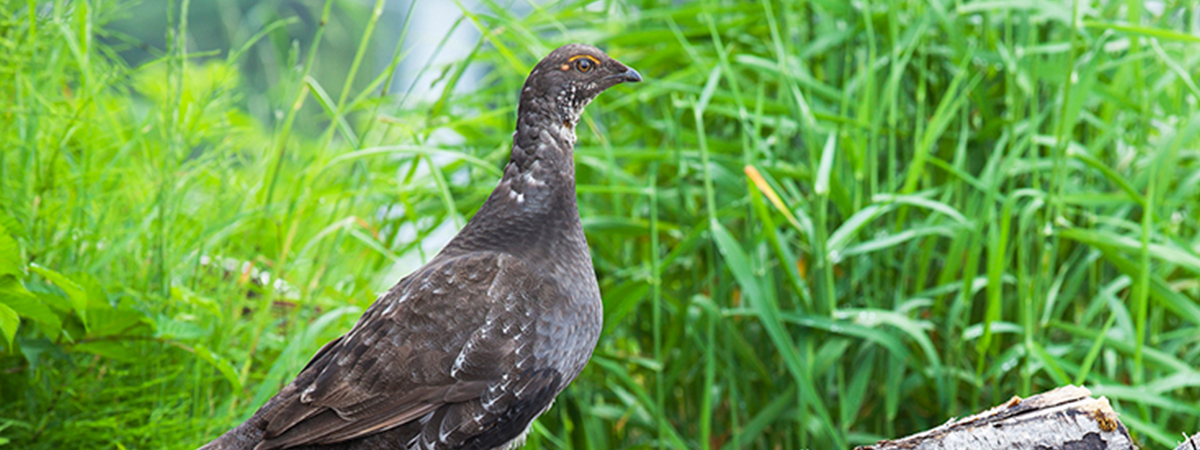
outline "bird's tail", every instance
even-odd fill
[[[253,450],[262,440],[262,430],[254,426],[249,421],[241,424],[214,440],[200,447],[198,450]]]

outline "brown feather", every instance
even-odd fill
[[[203,448],[208,450],[287,449],[310,450],[491,450],[506,447],[520,437],[569,382],[577,376],[589,359],[603,325],[600,296],[576,204],[573,153],[576,126],[583,109],[596,95],[615,84],[641,80],[640,75],[591,46],[572,44],[557,48],[534,68],[522,89],[511,155],[502,179],[479,211],[432,261],[403,279],[371,305],[349,333],[325,345],[296,377],[246,422]]]

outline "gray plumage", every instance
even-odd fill
[[[478,212],[438,255],[377,299],[348,333],[322,347],[299,375],[244,423],[200,449],[204,450],[339,449],[350,450],[439,449],[503,449],[518,445],[533,419],[549,408],[554,398],[578,375],[592,354],[602,325],[601,299],[576,205],[573,154],[575,126],[584,107],[599,93],[618,83],[641,81],[640,75],[591,46],[572,44],[557,48],[534,68],[522,89],[511,156],[501,181]]]

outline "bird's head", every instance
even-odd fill
[[[573,127],[585,106],[606,89],[624,82],[641,82],[641,75],[636,71],[613,59],[597,48],[584,44],[568,44],[554,50],[536,65],[527,80],[521,94],[522,107],[552,108],[568,126]],[[533,105],[526,102],[553,102],[549,105]]]

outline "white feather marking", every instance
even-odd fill
[[[486,410],[491,410],[495,404],[499,397],[493,397],[482,403],[482,407]]]
[[[399,305],[403,303],[409,298],[409,292],[404,292],[399,298],[388,302],[387,306],[384,310],[382,314],[386,315],[392,313]]]
[[[467,355],[473,348],[473,344],[469,341],[460,352],[457,356],[453,365],[451,369],[450,374],[452,378],[456,378],[458,372],[462,369],[466,362]]]
[[[443,421],[443,426],[439,428],[439,434],[438,439],[442,442],[446,442],[447,438],[451,433],[455,431],[461,426],[461,422],[453,424],[448,428],[444,426],[446,422]]]
[[[521,175],[521,181],[527,185],[536,186],[544,186],[545,184],[544,182],[534,177],[531,172],[526,172]]]
[[[487,291],[487,295],[491,298],[494,294],[494,290],[501,278],[502,270],[502,264],[501,260],[498,260],[497,263],[498,268],[497,272],[493,277],[493,279]]]

